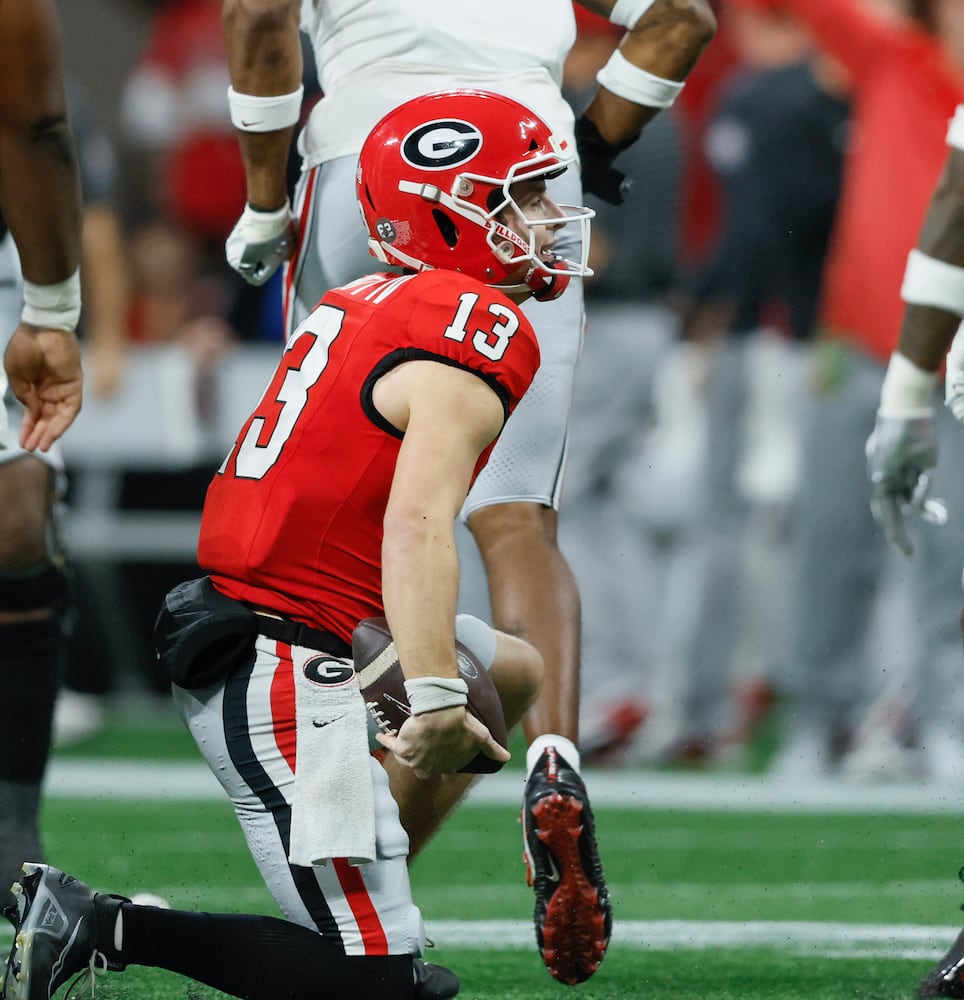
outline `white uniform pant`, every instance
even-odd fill
[[[348,955],[420,955],[425,941],[421,914],[412,899],[407,868],[408,841],[384,769],[375,758],[370,758],[375,797],[377,861],[356,868],[343,859],[334,859],[323,866],[301,867],[289,863],[290,825],[295,779],[295,685],[291,646],[259,635],[253,648],[224,681],[193,691],[173,686],[175,704],[209,766],[230,797],[252,855],[272,895],[286,918],[341,943]],[[318,767],[338,767],[338,761],[318,761]]]

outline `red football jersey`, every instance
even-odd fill
[[[373,409],[372,390],[379,376],[407,360],[434,359],[476,372],[501,396],[507,418],[531,382],[539,364],[539,348],[530,323],[503,294],[457,272],[438,270],[403,276],[378,273],[329,292],[290,339],[271,382],[208,490],[200,530],[199,561],[218,589],[232,598],[257,604],[350,641],[353,628],[361,618],[384,615],[381,591],[381,551],[384,515],[402,435]],[[481,455],[475,474],[482,468],[491,448]]]

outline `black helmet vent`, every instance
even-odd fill
[[[436,207],[432,212],[433,217],[443,238],[449,247],[454,249],[459,240],[459,233],[457,227],[448,215]]]

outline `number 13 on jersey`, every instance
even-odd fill
[[[488,305],[487,310],[496,320],[490,329],[477,328],[470,334],[467,327],[471,316],[480,298],[479,294],[471,292],[462,292],[459,297],[460,301],[454,318],[444,332],[445,337],[462,343],[471,335],[471,343],[477,352],[492,361],[499,361],[503,357],[511,339],[519,327],[519,320],[515,313],[509,306],[494,302]]]

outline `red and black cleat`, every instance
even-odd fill
[[[612,930],[612,909],[596,842],[593,817],[585,787],[580,776],[553,747],[548,747],[539,759],[526,784],[522,813],[525,854],[529,883],[536,892],[534,922],[538,947],[549,973],[562,984],[573,985],[584,981],[594,974],[605,956]]]

